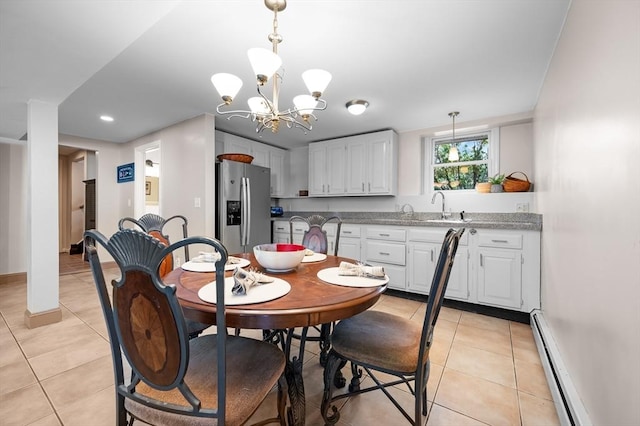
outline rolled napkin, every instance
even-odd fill
[[[316,253],[312,250],[307,248],[307,249],[304,250],[305,257],[306,256],[311,256],[315,254]]]
[[[231,291],[235,295],[246,295],[249,289],[253,286],[269,283],[274,281],[274,278],[265,275],[257,271],[246,270],[237,266],[233,274],[234,284]]]
[[[384,279],[386,275],[383,267],[379,266],[371,266],[360,264],[354,264],[347,262],[342,261],[339,266],[338,275],[349,276],[360,276],[370,278],[380,279]]]

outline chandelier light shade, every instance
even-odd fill
[[[370,104],[366,101],[357,99],[359,100],[352,100],[348,102],[347,101],[346,107],[349,112],[353,115],[360,115],[365,112],[365,111],[369,105]]]
[[[450,112],[448,115],[452,118],[453,122],[452,129],[452,141],[448,155],[448,160],[452,162],[460,161],[459,160],[459,153],[457,148],[455,145],[455,119],[458,114],[459,116],[459,112],[455,111],[456,112]]]
[[[311,69],[304,72],[302,77],[310,94],[296,96],[293,100],[293,106],[285,110],[279,109],[280,87],[282,76],[278,73],[282,65],[282,60],[278,55],[277,46],[282,40],[282,36],[277,33],[278,22],[277,17],[278,12],[286,9],[286,0],[264,0],[266,7],[274,12],[273,27],[273,32],[267,37],[272,44],[272,50],[261,48],[250,48],[247,53],[250,64],[256,77],[256,81],[258,96],[248,99],[249,110],[227,110],[242,87],[242,80],[233,74],[221,73],[214,74],[211,78],[212,83],[222,99],[223,103],[219,104],[216,109],[218,114],[226,116],[229,120],[234,117],[249,119],[257,123],[255,132],[259,133],[266,129],[270,129],[274,134],[278,131],[281,123],[285,123],[288,128],[300,128],[305,134],[312,129],[311,120],[317,120],[313,112],[326,110],[327,104],[321,97],[332,78],[330,73],[321,69]],[[265,94],[264,89],[268,82],[272,85],[272,96],[270,100]]]

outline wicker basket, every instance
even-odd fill
[[[522,172],[513,172],[506,177],[503,183],[503,187],[505,192],[525,192],[529,191],[531,183],[528,179],[527,175]],[[517,173],[522,174],[525,178],[525,180],[513,177],[511,176]]]
[[[220,161],[226,160],[239,162],[246,163],[250,164],[253,160],[254,157],[250,155],[246,154],[236,153],[228,153],[224,154],[221,154],[216,157]]]

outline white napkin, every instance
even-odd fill
[[[214,263],[218,261],[221,257],[220,253],[216,252],[199,252],[199,256],[194,257],[191,261],[195,263]],[[226,264],[231,265],[240,263],[242,259],[232,256],[228,256]]]
[[[253,286],[265,284],[273,282],[274,278],[265,275],[257,271],[246,270],[237,266],[233,274],[234,284],[231,291],[235,295],[246,295],[250,288]]]
[[[312,250],[307,248],[307,249],[304,250],[305,257],[306,256],[311,256],[315,254],[316,253]]]
[[[360,276],[370,278],[380,279],[384,279],[385,275],[384,268],[380,266],[371,266],[360,264],[354,264],[347,262],[342,261],[339,266],[338,275],[347,276]]]

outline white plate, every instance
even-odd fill
[[[197,262],[189,261],[180,266],[185,270],[192,272],[215,272],[215,262]],[[233,270],[237,267],[247,267],[251,262],[247,259],[239,258],[241,262],[234,264],[225,264],[225,271]]]
[[[322,253],[313,253],[315,254],[309,256],[305,256],[302,260],[303,263],[313,262],[317,262],[325,260],[327,257],[327,255]]]
[[[260,303],[276,299],[285,295],[291,290],[291,286],[288,282],[278,278],[274,278],[274,282],[250,287],[246,295],[236,295],[232,294],[231,290],[234,284],[233,276],[225,278],[225,305],[238,305]],[[204,286],[199,290],[198,295],[203,301],[216,304],[216,292],[215,281]]]
[[[379,279],[356,276],[347,276],[339,275],[339,267],[333,267],[320,270],[317,274],[317,277],[326,282],[337,285],[352,287],[374,287],[383,285],[389,282],[389,278],[386,274],[384,279]]]

